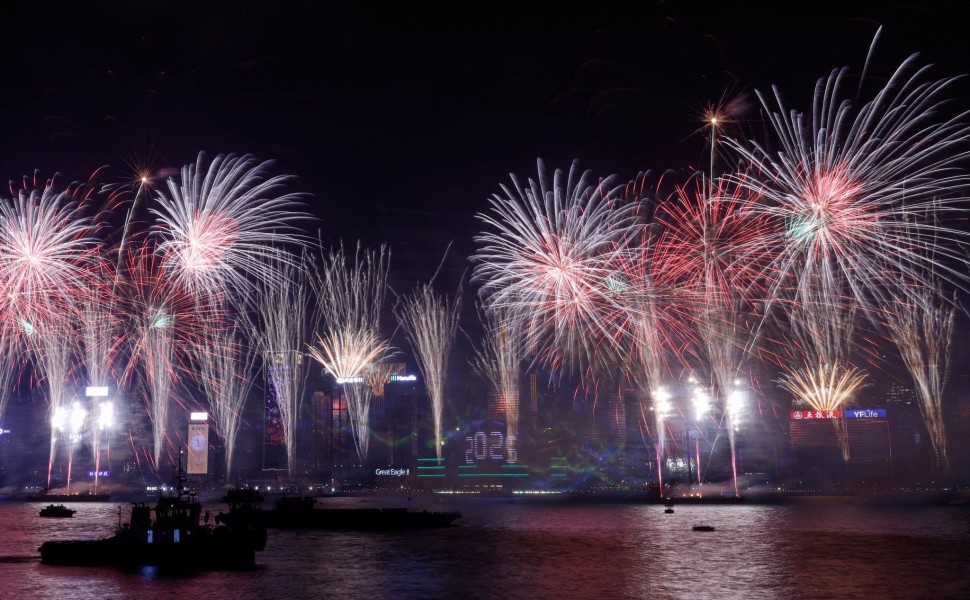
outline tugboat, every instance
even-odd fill
[[[73,516],[76,512],[75,510],[67,508],[63,504],[57,505],[52,504],[39,511],[39,515],[43,517],[68,518]]]
[[[119,522],[113,537],[91,540],[46,541],[39,548],[42,564],[57,565],[138,567],[154,566],[196,570],[233,570],[255,568],[255,552],[265,548],[266,530],[249,524],[212,526],[209,522],[209,512],[201,520],[202,508],[194,494],[185,490],[185,473],[182,467],[182,448],[175,477],[176,496],[160,496],[154,510],[143,502],[133,502],[129,523],[121,523],[121,508],[119,508]],[[156,516],[152,520],[152,509]]]
[[[216,514],[215,522],[233,525],[249,525],[259,527],[293,529],[312,529],[342,531],[396,531],[448,527],[462,515],[459,511],[441,511],[413,510],[409,507],[326,508],[315,506],[316,500],[311,497],[284,497],[277,499],[272,510],[263,510],[259,504],[263,498],[254,490],[231,490],[223,500],[229,505],[229,512]]]

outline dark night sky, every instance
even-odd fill
[[[365,8],[326,2],[314,10],[292,2],[35,2],[1,8],[0,60],[5,86],[0,99],[0,175],[15,179],[36,169],[80,179],[102,164],[112,165],[118,178],[128,176],[126,164],[150,161],[155,167],[177,167],[193,160],[198,151],[247,153],[278,161],[278,171],[297,175],[326,239],[391,243],[395,270],[407,269],[414,280],[429,278],[452,239],[455,268],[461,271],[479,225],[473,216],[512,174],[531,175],[540,156],[552,167],[567,167],[574,157],[596,174],[632,178],[639,171],[688,170],[703,160],[706,143],[699,129],[701,110],[720,99],[742,98],[741,121],[757,121],[753,90],[779,84],[789,105],[807,108],[813,82],[833,68],[851,64],[858,73],[878,24],[886,25],[873,74],[884,74],[906,54],[919,51],[945,76],[970,72],[962,23],[947,10],[908,4],[867,11],[847,3],[835,12],[808,5],[795,16],[773,1],[738,9],[735,2],[712,9],[696,2],[649,2],[623,9],[518,3],[462,3],[439,9],[412,2]]]
[[[198,151],[247,153],[278,161],[276,172],[297,175],[325,241],[388,243],[392,252],[391,283],[399,292],[431,277],[452,240],[441,291],[453,291],[466,269],[479,223],[474,216],[513,174],[533,176],[538,158],[565,169],[574,158],[597,175],[630,179],[641,171],[689,170],[705,161],[706,141],[700,124],[704,107],[736,99],[738,129],[758,133],[761,121],[753,92],[778,84],[789,107],[808,108],[815,80],[846,64],[859,73],[878,25],[885,26],[870,73],[875,78],[887,75],[905,56],[918,51],[940,77],[970,73],[970,47],[961,21],[946,8],[910,3],[868,10],[848,1],[836,9],[799,3],[797,15],[783,2],[709,7],[705,2],[644,2],[620,9],[599,2],[572,9],[561,3],[454,3],[443,8],[414,3],[361,7],[344,3],[124,1],[84,3],[26,2],[1,7],[0,60],[5,85],[0,95],[0,176],[16,179],[35,170],[79,180],[106,163],[119,181],[131,175],[131,165],[171,168],[193,161]],[[970,105],[966,84],[954,88],[958,106]]]

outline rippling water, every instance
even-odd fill
[[[502,598],[868,598],[970,598],[970,507],[884,507],[820,500],[789,505],[677,506],[674,514],[665,514],[662,506],[630,503],[581,503],[558,500],[517,501],[476,499],[456,501],[444,507],[462,510],[459,525],[446,529],[404,533],[346,533],[270,530],[266,551],[257,554],[258,570],[247,572],[209,572],[189,576],[144,569],[135,571],[40,565],[37,547],[46,539],[95,538],[112,533],[122,504],[73,504],[78,513],[72,520],[39,518],[40,503],[0,502],[0,598],[234,598]],[[692,525],[702,522],[717,526],[715,532],[693,532]]]

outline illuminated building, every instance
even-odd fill
[[[262,470],[284,471],[288,469],[286,440],[283,420],[284,414],[280,406],[282,402],[289,406],[291,415],[299,403],[298,393],[299,387],[299,368],[303,360],[303,354],[296,351],[268,353],[265,358],[265,389],[263,419],[262,462]],[[291,427],[296,428],[295,419],[291,417]]]

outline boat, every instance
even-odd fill
[[[143,502],[133,502],[129,521],[123,523],[119,506],[119,520],[114,535],[97,539],[54,541],[45,541],[39,548],[42,564],[81,566],[114,566],[128,568],[147,566],[193,570],[239,570],[255,568],[255,553],[265,548],[267,530],[251,525],[214,525],[210,523],[209,512],[202,519],[202,507],[195,495],[185,489],[185,474],[181,464],[182,450],[180,449],[175,485],[176,496],[160,495],[154,508]]]
[[[111,502],[111,493],[94,493],[90,492],[67,494],[49,493],[46,489],[37,494],[29,494],[27,497],[27,502]]]
[[[715,527],[713,525],[699,524],[693,526],[693,531],[710,532],[715,530]]]
[[[664,509],[665,514],[670,514],[674,513],[673,502],[668,499],[665,504],[665,511]]]
[[[43,517],[51,517],[62,518],[73,517],[76,512],[75,510],[67,508],[63,504],[57,505],[52,504],[40,510],[39,515]]]
[[[440,511],[414,510],[410,507],[369,507],[361,508],[331,507],[317,507],[315,497],[284,496],[276,500],[272,509],[265,510],[261,507],[262,497],[254,491],[239,490],[228,492],[224,500],[229,507],[229,512],[216,514],[216,523],[232,524],[248,524],[260,527],[291,529],[315,529],[341,531],[394,531],[436,528],[451,526],[461,515],[460,511]]]

